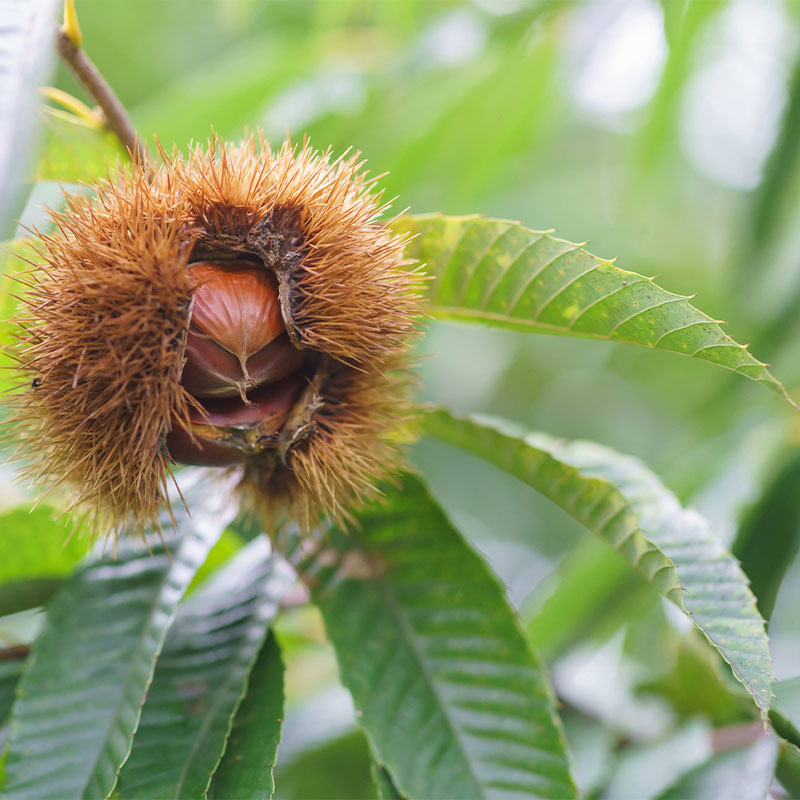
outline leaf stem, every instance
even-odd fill
[[[111,87],[80,45],[80,39],[75,42],[66,27],[59,30],[57,36],[57,47],[58,53],[90,96],[95,100],[103,113],[106,127],[115,134],[136,162],[145,167],[150,167],[150,157],[137,135],[134,127],[123,105]]]

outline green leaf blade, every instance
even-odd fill
[[[443,409],[429,409],[424,416],[426,433],[493,463],[546,496],[625,556],[658,590],[685,611],[726,660],[765,715],[771,704],[771,673],[769,649],[763,621],[741,568],[710,531],[706,522],[695,512],[682,508],[675,497],[638,460],[620,455],[605,447],[585,442],[571,443],[521,429],[512,423],[483,417],[457,416]]]
[[[595,257],[580,245],[558,239],[546,231],[533,231],[513,221],[476,217],[452,217],[438,215],[403,215],[392,224],[396,232],[415,236],[406,249],[407,256],[425,264],[432,279],[429,289],[429,313],[436,317],[473,322],[522,331],[608,340],[678,353],[711,362],[758,382],[789,399],[784,389],[763,364],[724,332],[720,323],[692,306],[688,297],[661,289],[652,279],[620,268],[612,261]]]
[[[119,791],[125,798],[189,798],[203,796],[221,759],[236,711],[245,692],[249,673],[285,594],[294,582],[294,573],[286,562],[271,554],[266,537],[262,536],[247,545],[180,606],[159,659],[130,755],[120,775]]]
[[[127,152],[113,133],[106,129],[90,127],[85,121],[74,115],[49,106],[44,106],[40,112],[43,125],[44,140],[35,177],[39,181],[56,181],[62,183],[90,182],[114,171],[118,160],[122,162],[130,158]]]
[[[214,776],[212,796],[217,798],[234,797],[240,800],[270,800],[275,790],[273,771],[276,762],[284,712],[283,663],[280,649],[274,636],[270,634],[249,676],[247,692],[236,714],[223,758]]]
[[[203,481],[186,493],[193,517],[177,510],[177,532],[164,543],[125,537],[118,543],[116,557],[105,555],[77,570],[48,605],[44,628],[36,641],[18,689],[10,724],[9,747],[3,797],[12,800],[74,797],[103,799],[111,793],[119,770],[128,755],[154,665],[179,602],[197,569],[236,511]]]
[[[794,561],[800,547],[800,493],[796,490],[800,482],[800,453],[792,451],[766,486],[759,500],[748,510],[740,524],[732,550],[740,561],[758,601],[759,610],[767,620],[771,617],[780,587],[790,566]]]
[[[15,508],[0,515],[0,528],[3,532],[3,539],[8,551],[0,565],[0,583],[23,581],[35,578],[56,578],[66,576],[88,552],[89,545],[79,531],[71,531],[66,520],[54,518],[55,511],[46,505],[33,508]]]
[[[12,660],[0,661],[0,727],[4,725],[12,707],[16,688],[22,673],[24,665],[24,659],[14,659]]]
[[[401,794],[413,797],[575,797],[561,734],[547,680],[499,586],[479,557],[469,549],[418,480],[406,476],[399,492],[392,492],[385,505],[371,507],[358,516],[359,531],[331,533],[333,545],[303,566],[315,601],[320,607],[339,660],[342,680],[350,690],[377,759],[387,767]]]

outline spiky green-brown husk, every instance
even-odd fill
[[[246,494],[273,518],[278,508],[308,524],[325,512],[341,515],[401,461],[391,436],[408,412],[407,345],[417,314],[420,277],[403,258],[403,241],[374,220],[385,210],[354,158],[333,160],[306,147],[298,150],[286,144],[274,154],[262,140],[250,139],[235,147],[213,140],[207,148],[195,147],[187,158],[162,153],[163,165],[150,177],[136,166],[97,186],[94,197],[72,196],[63,213],[54,213],[55,233],[40,237],[41,266],[29,272],[17,354],[21,371],[32,386],[18,394],[15,435],[29,464],[25,473],[39,484],[67,486],[77,506],[92,518],[97,529],[131,522],[136,528],[155,522],[164,503],[171,466],[164,439],[175,421],[187,421],[194,400],[179,383],[193,287],[187,267],[191,260],[211,254],[256,256],[278,276],[284,321],[294,345],[322,354],[326,364],[311,427],[277,461],[272,453],[247,459],[244,470]]]

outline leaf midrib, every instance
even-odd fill
[[[195,738],[176,785],[174,800],[179,800],[182,787],[194,758],[201,743],[204,739],[212,720],[215,714],[207,714],[198,734]],[[262,621],[261,612],[264,607],[273,602],[265,587],[258,599],[256,608],[245,627],[244,637],[240,645],[237,649],[237,662],[241,668],[240,658],[243,650],[252,644],[247,634],[256,623]],[[249,667],[238,699],[228,718],[228,735],[234,719],[248,688],[250,670],[254,664],[260,650],[260,646],[255,646],[250,658],[245,666]],[[213,712],[218,709],[234,677],[234,671],[230,670],[222,688],[217,694],[217,699],[213,705]],[[204,797],[207,792],[214,774],[224,754],[227,744],[227,735],[219,759],[211,771],[207,784],[204,790]],[[271,558],[270,570],[263,580],[266,585],[272,576],[274,568],[274,562]],[[261,647],[267,635],[269,628],[269,623],[264,619],[264,628]]]
[[[437,687],[436,682],[428,666],[423,653],[417,641],[417,636],[413,628],[407,620],[403,609],[390,590],[387,581],[375,579],[383,596],[406,638],[413,655],[417,660],[438,705],[458,746],[468,772],[481,793],[479,798],[487,798],[483,785],[476,774],[461,736],[449,713],[446,705]]]
[[[136,717],[133,729],[128,736],[128,744],[127,751],[121,762],[115,769],[115,779],[103,796],[108,797],[113,791],[122,768],[130,755],[133,744],[133,737],[138,727],[140,721],[145,699],[149,691],[158,657],[163,647],[167,632],[174,622],[177,613],[173,610],[167,623],[163,628],[160,639],[152,656],[148,680],[145,685],[144,694],[136,712]],[[138,659],[132,659],[129,664],[125,680],[119,686],[119,699],[111,717],[104,736],[102,746],[91,766],[91,770],[81,792],[81,797],[85,797],[91,781],[95,777],[98,767],[111,736],[111,732],[120,715],[120,710],[125,700],[126,689],[130,684],[132,676],[139,662]],[[147,622],[143,627],[137,641],[136,653],[140,652],[142,643],[146,637],[155,611],[161,603],[164,588],[173,572],[178,559],[168,568],[159,584],[158,591],[148,611]]]

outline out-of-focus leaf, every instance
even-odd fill
[[[236,713],[224,755],[214,775],[211,796],[222,800],[235,797],[239,800],[269,800],[274,792],[273,769],[275,765],[284,712],[283,674],[284,670],[280,649],[274,637],[271,633],[257,658],[249,677],[247,691]]]
[[[683,89],[687,80],[692,74],[694,47],[700,33],[705,29],[705,24],[725,5],[722,0],[662,0],[669,51],[659,85],[650,105],[647,119],[642,127],[638,143],[638,159],[645,168],[652,167],[665,150],[669,142],[679,140],[677,126]]]
[[[691,306],[689,298],[660,289],[652,279],[618,268],[615,263],[590,254],[580,245],[560,240],[545,232],[532,231],[517,222],[477,217],[453,217],[433,215],[403,215],[392,224],[397,232],[415,235],[406,250],[408,256],[426,264],[430,276],[428,312],[434,316],[535,333],[577,336],[640,345],[706,360],[750,378],[789,399],[782,385],[775,379],[763,364],[721,330],[721,324]]]
[[[800,748],[800,677],[790,679],[776,681],[773,685],[774,698],[770,714],[770,720],[776,732],[782,737]]]
[[[82,193],[89,191],[84,185],[60,181],[37,181],[31,185],[31,190],[19,219],[19,224],[15,232],[15,238],[22,240],[26,239],[33,228],[45,234],[50,231],[53,224],[47,210],[61,211],[63,208],[67,194]]]
[[[634,740],[626,747],[620,749],[616,752],[610,779],[605,786],[602,796],[608,798],[625,798],[629,800],[651,800],[671,785],[677,777],[705,761],[713,754],[711,732],[705,721],[697,718],[654,738],[647,738],[640,742]]]
[[[0,116],[0,241],[10,235],[13,225],[14,204],[19,183],[28,164],[29,149],[33,138],[33,123],[38,102],[37,89],[45,80],[54,56],[53,38],[58,0],[0,0]]]
[[[495,464],[547,496],[624,555],[656,588],[680,607],[716,647],[766,715],[771,699],[771,665],[766,633],[753,596],[738,563],[712,534],[706,521],[693,511],[682,508],[678,501],[641,462],[590,442],[568,442],[525,430],[511,423],[482,417],[457,416],[443,409],[428,410],[423,421],[427,433]]]
[[[3,533],[4,556],[0,564],[0,616],[14,613],[46,603],[61,584],[61,579],[68,575],[89,550],[89,545],[79,530],[75,530],[64,520],[54,519],[55,511],[48,506],[39,506],[33,509],[27,508],[13,509],[0,516],[0,529]]]
[[[781,741],[779,745],[778,754],[778,761],[776,769],[775,776],[787,792],[790,798],[800,797],[800,750],[795,745],[785,741]]]
[[[282,756],[276,769],[276,796],[282,800],[308,800],[312,798],[324,798],[328,800],[375,800],[377,794],[370,775],[371,762],[368,747],[363,733],[359,730],[351,731],[302,752],[287,761]],[[229,800],[230,796],[214,795],[215,800]]]
[[[48,604],[46,620],[28,662],[11,715],[4,800],[60,798],[106,798],[112,791],[119,769],[127,758],[157,657],[181,599],[200,564],[235,513],[228,498],[230,488],[199,479],[193,487],[188,477],[183,484],[192,513],[191,519],[178,503],[176,507],[177,531],[163,542],[156,537],[146,542],[137,537],[121,538],[114,555],[105,555],[79,569]],[[172,523],[166,518],[163,526],[169,531]]]
[[[43,126],[44,140],[35,178],[40,181],[46,180],[75,183],[81,181],[91,181],[114,169],[118,158],[122,160],[128,159],[128,155],[114,134],[107,130],[92,127],[79,117],[50,107],[45,107],[41,110]]]
[[[124,798],[202,798],[221,759],[236,711],[247,688],[248,676],[281,602],[296,577],[287,563],[272,553],[267,539],[263,536],[251,542],[179,607],[174,625],[170,629],[157,664],[128,760],[119,775],[118,790]],[[274,738],[277,720],[267,713],[260,721]]]
[[[214,129],[219,135],[240,137],[244,128],[259,123],[265,107],[273,93],[291,83],[300,72],[305,72],[321,54],[318,48],[311,47],[307,36],[297,41],[281,41],[273,35],[261,35],[224,50],[206,63],[178,75],[175,81],[132,110],[132,115],[142,136],[147,140],[155,133],[169,150],[175,144],[182,148],[189,140],[206,141]]]
[[[0,727],[4,724],[7,718],[13,703],[15,690],[21,676],[24,665],[24,659],[20,658],[18,659],[0,660]]]
[[[187,591],[189,595],[226,562],[234,556],[242,547],[244,543],[239,535],[229,526],[220,537],[195,575]]]
[[[67,520],[54,518],[55,510],[46,506],[40,506],[33,509],[25,508],[14,509],[0,516],[0,528],[3,537],[4,555],[0,563],[0,583],[40,578],[62,577],[68,575],[83,556],[88,552],[89,544],[79,530],[73,532]]]
[[[535,648],[551,660],[590,634],[601,635],[614,632],[603,627],[605,618],[644,584],[641,577],[622,556],[595,540],[588,539],[585,546],[576,547],[559,566],[554,575],[555,585],[534,614],[526,614],[523,607],[523,616],[529,636]],[[619,624],[618,613],[615,618]]]
[[[509,162],[533,151],[555,119],[552,109],[560,101],[556,77],[557,49],[554,34],[558,25],[542,25],[533,44],[527,40],[501,46],[494,57],[485,58],[490,68],[477,71],[471,64],[455,71],[453,90],[447,91],[442,80],[432,81],[427,74],[416,79],[425,86],[413,93],[406,87],[390,86],[391,95],[400,95],[400,107],[387,110],[396,129],[386,137],[394,144],[392,175],[388,178],[390,186],[418,192],[420,188],[447,180],[453,195],[465,209],[474,209],[486,194],[509,179]],[[417,116],[432,111],[437,115],[423,129]],[[424,92],[436,93],[438,103],[423,102]],[[384,92],[376,98],[376,103],[386,104]],[[382,119],[377,125],[387,127],[388,120]],[[466,150],[471,157],[463,158]]]
[[[489,797],[504,792],[523,797],[575,797],[561,731],[547,679],[537,658],[532,654],[500,586],[479,557],[470,550],[419,481],[406,475],[397,491],[390,491],[384,502],[369,506],[357,515],[358,524],[351,532],[330,531],[330,543],[303,564],[303,573],[324,616],[328,633],[337,653],[342,681],[352,693],[358,716],[377,759],[386,766],[399,790],[412,798]]]
[[[717,754],[684,775],[669,788],[659,796],[658,800],[763,800],[767,797],[774,775],[778,750],[778,742],[774,736],[765,736],[751,746]]]
[[[607,784],[615,765],[615,752],[618,741],[618,732],[602,724],[598,719],[584,715],[574,709],[566,709],[562,714],[568,745],[573,758],[574,775],[581,797],[596,797],[598,791]]]
[[[6,349],[13,341],[14,325],[11,320],[16,313],[19,302],[14,295],[19,294],[19,285],[14,279],[15,274],[28,268],[25,259],[33,259],[35,255],[32,250],[32,242],[27,239],[18,239],[0,243],[0,347],[0,391],[8,391],[20,383],[19,377],[13,370],[15,364]]]
[[[755,197],[754,210],[748,217],[752,222],[752,239],[754,248],[746,251],[751,257],[742,259],[740,263],[745,268],[754,269],[756,262],[752,257],[753,252],[769,243],[777,228],[785,193],[791,181],[795,179],[800,153],[800,58],[795,65],[788,89],[788,101],[783,117],[778,137],[765,165],[763,178]]]
[[[699,714],[707,717],[714,726],[732,725],[749,721],[752,715],[752,704],[741,686],[733,680],[714,650],[707,647],[704,640],[693,631],[688,635],[671,634],[671,648],[675,653],[675,661],[668,670],[637,686],[636,692],[638,696],[655,694],[667,700],[678,715],[687,719],[696,718]]]
[[[54,578],[36,578],[30,580],[14,581],[0,585],[0,616],[14,614],[29,609],[45,605],[60,587],[64,579]]]
[[[787,570],[792,563],[800,547],[800,452],[793,451],[755,504],[747,513],[740,526],[731,551],[739,560],[749,579],[751,588],[756,597],[761,614],[769,621],[779,589]]]

